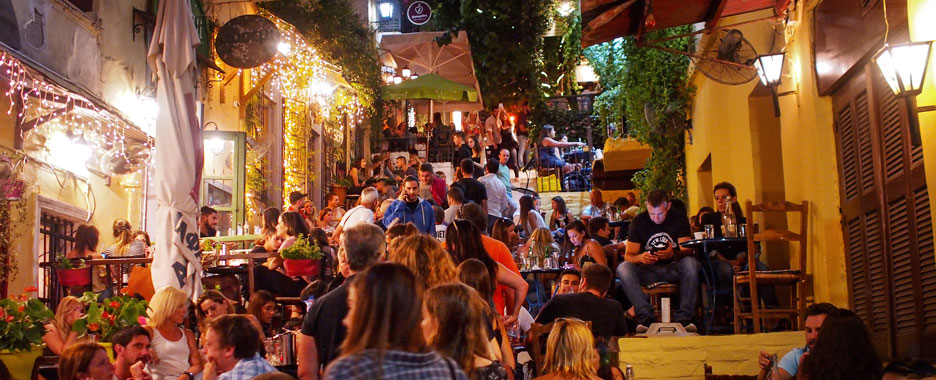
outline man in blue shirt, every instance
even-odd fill
[[[384,226],[388,228],[398,223],[405,224],[410,222],[414,224],[419,232],[434,235],[435,231],[435,219],[432,206],[429,202],[418,197],[419,187],[419,183],[416,177],[409,176],[404,179],[401,193],[398,199],[393,202],[386,211],[382,220]]]
[[[806,345],[801,348],[797,346],[779,360],[778,368],[779,378],[774,380],[790,380],[796,378],[798,371],[800,365],[804,359],[804,355],[813,349],[823,323],[827,315],[838,308],[830,303],[820,303],[809,306],[806,310],[805,332],[806,336]],[[769,370],[771,363],[770,356],[767,352],[761,351],[759,355],[759,365],[764,370]]]
[[[210,322],[205,338],[204,349],[208,362],[204,365],[203,380],[247,380],[268,372],[278,372],[275,368],[259,355],[261,345],[260,332],[244,315],[224,315]]]

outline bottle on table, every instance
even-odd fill
[[[636,379],[633,368],[630,364],[626,365],[625,374],[625,380],[634,380]]]
[[[737,220],[732,206],[734,200],[731,196],[727,196],[725,209],[722,214],[722,224],[724,227],[723,235],[726,237],[737,237]]]

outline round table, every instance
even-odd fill
[[[721,247],[726,247],[738,244],[746,244],[748,238],[744,237],[714,237],[716,238],[696,239],[687,241],[680,244],[681,247],[690,248],[694,249],[698,248],[697,252],[701,252],[700,259],[705,263],[706,281],[707,285],[712,289],[712,295],[711,301],[712,306],[711,310],[712,316],[709,320],[708,325],[712,321],[716,307],[715,303],[717,298],[714,296],[717,292],[714,269],[711,262],[710,254],[711,250]],[[711,329],[711,326],[706,326],[707,331]]]

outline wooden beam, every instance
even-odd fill
[[[69,102],[63,107],[57,109],[28,121],[23,121],[19,126],[21,132],[26,132],[42,124],[50,121],[72,111],[75,106],[73,102]],[[18,116],[18,121],[21,121],[22,118]]]
[[[720,20],[721,17],[729,0],[713,0],[710,5],[709,9],[706,13],[705,23],[705,27],[706,31],[711,31],[713,27],[715,27]]]

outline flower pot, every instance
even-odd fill
[[[319,260],[309,259],[284,259],[284,268],[288,276],[302,276],[317,275],[319,272]]]
[[[0,179],[0,193],[4,197],[9,200],[18,200],[21,198],[23,191],[25,187],[25,182],[21,180]]]
[[[32,371],[36,360],[41,355],[43,350],[42,345],[33,345],[30,351],[11,352],[6,350],[0,351],[0,359],[10,372],[12,380],[26,380],[31,379]]]
[[[57,273],[60,285],[65,286],[87,286],[91,284],[91,267],[84,267],[86,268],[70,269],[58,269]]]
[[[346,201],[347,189],[347,187],[339,185],[332,185],[331,190],[331,191],[339,197],[339,205],[344,205]]]

